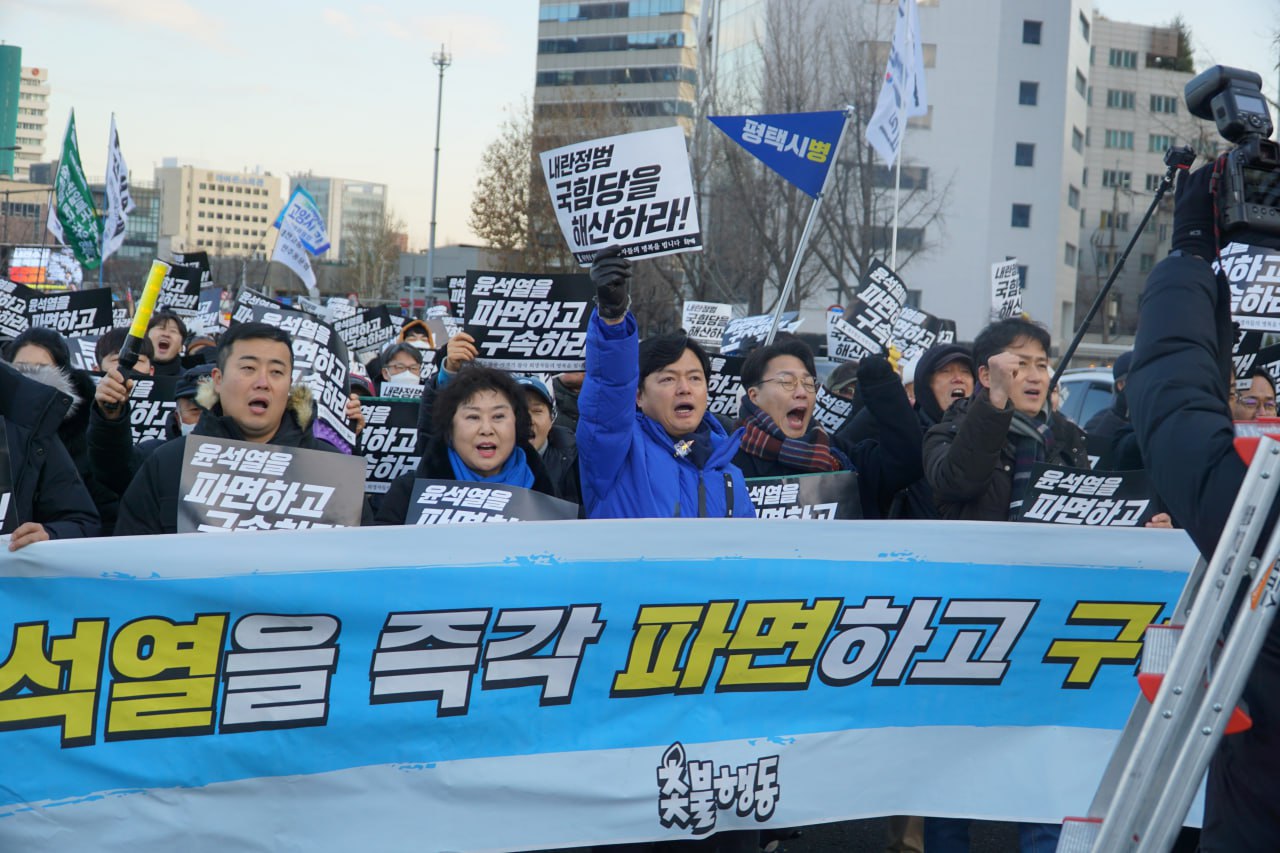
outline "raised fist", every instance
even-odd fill
[[[599,316],[607,322],[616,323],[623,319],[630,305],[629,282],[632,272],[632,266],[629,260],[619,255],[620,247],[615,245],[603,249],[596,257],[590,269],[591,278],[596,287],[596,299]]]

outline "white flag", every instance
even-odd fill
[[[281,262],[295,272],[302,280],[309,294],[316,299],[319,295],[315,275],[310,263],[306,248],[294,231],[286,227],[280,229],[270,260]]]
[[[102,259],[104,260],[120,248],[125,238],[128,215],[137,208],[130,195],[128,169],[121,151],[114,115],[111,119],[105,185],[105,212],[103,234]]]
[[[899,0],[893,43],[887,63],[884,82],[873,114],[867,126],[866,140],[890,167],[896,162],[907,118],[927,114],[927,98],[922,46],[920,39],[916,0]]]
[[[323,218],[314,200],[305,189],[297,187],[273,225],[280,231],[270,259],[285,264],[303,280],[309,294],[316,299],[319,295],[315,276],[307,253],[320,254],[330,247]]]

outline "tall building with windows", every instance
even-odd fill
[[[313,197],[324,216],[330,240],[330,249],[319,257],[324,260],[334,260],[346,264],[368,241],[368,236],[380,233],[384,225],[388,210],[386,185],[377,183],[340,178],[316,176],[309,174],[290,176],[289,191],[290,195],[298,187],[302,187]]]
[[[1220,143],[1214,126],[1189,115],[1182,96],[1186,83],[1194,76],[1186,37],[1175,28],[1117,22],[1097,14],[1093,17],[1085,173],[1067,190],[1078,207],[1080,234],[1076,255],[1078,274],[1078,320],[1084,315],[1143,216],[1165,170],[1163,155],[1173,145],[1192,145],[1199,153],[1212,154]],[[1105,308],[1091,326],[1091,340],[1108,343],[1129,340],[1135,329],[1140,288],[1154,265],[1168,253],[1173,214],[1172,191],[1151,218],[1111,291]]]
[[[48,122],[48,103],[51,90],[48,79],[48,68],[21,66],[21,48],[13,45],[0,45],[0,175],[20,180],[30,180],[29,171],[31,164],[42,160],[45,154]]]
[[[535,137],[546,136],[557,122],[575,121],[585,113],[604,126],[612,118],[625,118],[628,130],[641,130],[678,124],[691,129],[697,92],[696,27],[701,0],[633,0],[622,2],[540,0],[534,112]]]
[[[176,160],[166,159],[165,164],[154,171],[160,199],[158,251],[161,257],[167,257],[169,252],[206,251],[211,255],[241,257],[268,257],[274,245],[276,231],[270,226],[283,206],[281,179],[268,173],[228,171],[178,164]]]

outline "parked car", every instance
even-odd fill
[[[1114,397],[1114,381],[1111,369],[1101,368],[1080,368],[1067,370],[1058,382],[1062,401],[1058,411],[1083,428],[1097,412],[1111,405]]]

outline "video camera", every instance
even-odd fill
[[[1229,152],[1217,185],[1215,196],[1220,231],[1225,234],[1246,230],[1256,233],[1280,236],[1280,145],[1268,138],[1274,130],[1266,101],[1261,91],[1261,77],[1257,73],[1224,66],[1215,66],[1198,75],[1187,84],[1184,91],[1187,107],[1194,117],[1215,121],[1220,135],[1237,146]]]

